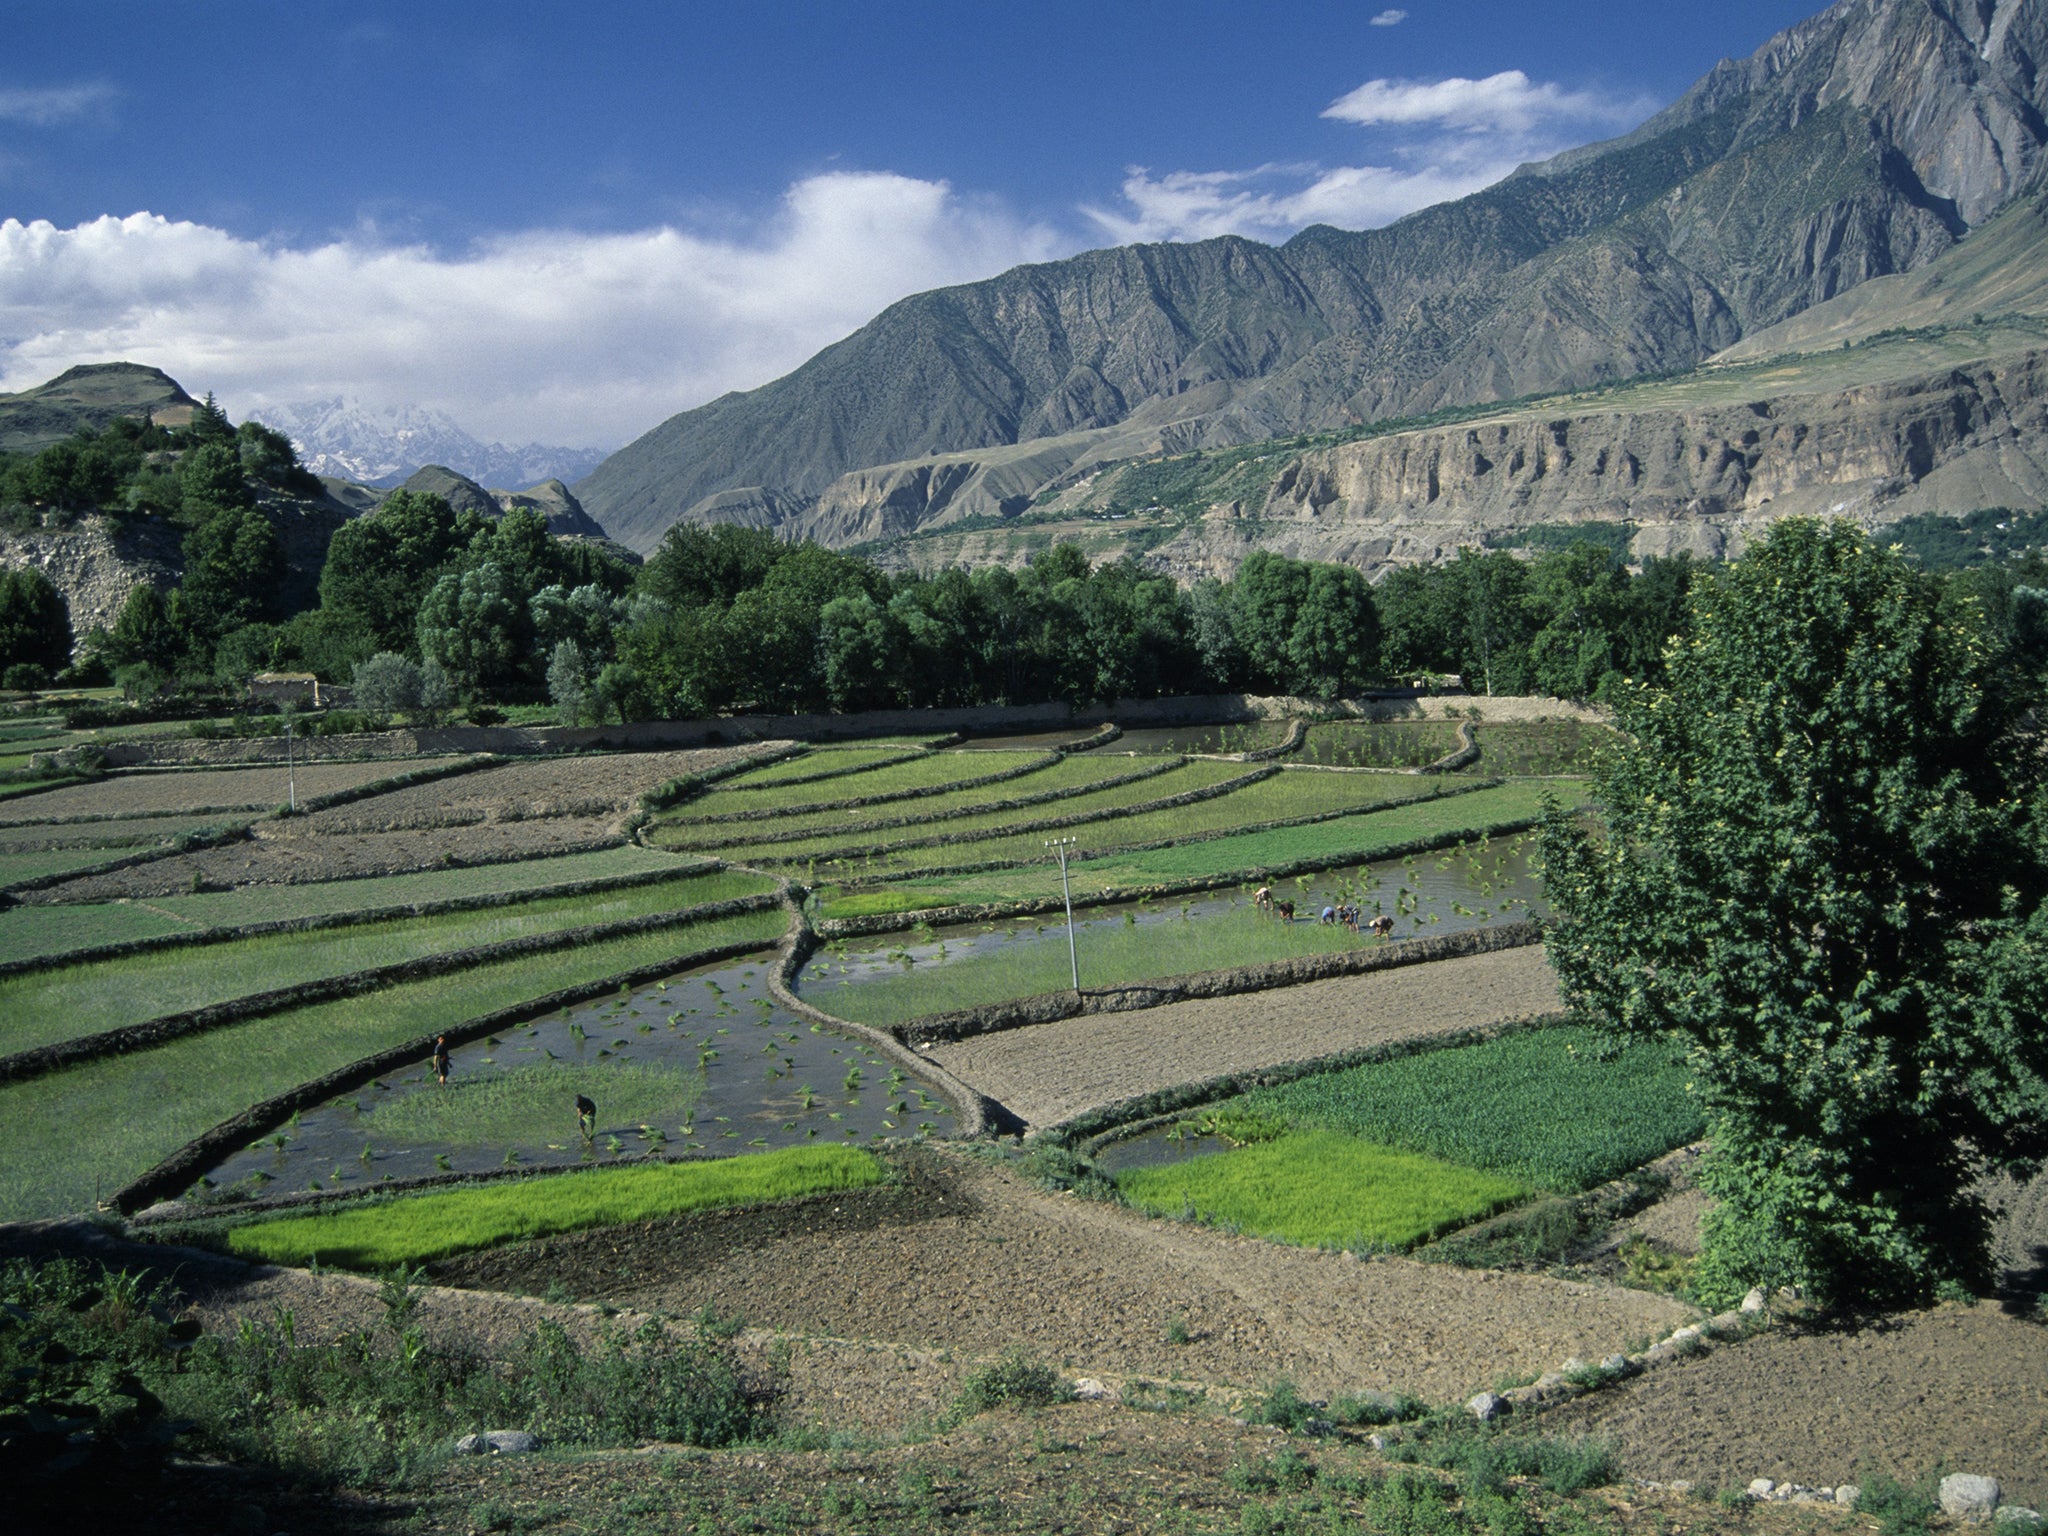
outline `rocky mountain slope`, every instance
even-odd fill
[[[613,536],[644,550],[676,519],[749,521],[838,542],[910,532],[949,518],[1017,514],[1038,495],[1118,457],[1234,445],[1690,368],[1745,338],[1873,279],[1924,267],[2041,177],[2048,87],[2048,0],[1844,0],[1741,60],[1722,63],[1676,103],[1627,136],[1533,166],[1482,192],[1365,233],[1313,227],[1278,248],[1234,238],[1100,251],[906,299],[784,379],[674,417],[603,463],[576,493]]]

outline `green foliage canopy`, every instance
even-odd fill
[[[1601,777],[1601,831],[1554,814],[1546,832],[1547,885],[1558,919],[1548,948],[1570,994],[1622,1033],[1682,1041],[1712,1128],[1704,1184],[1721,1202],[1709,1220],[1699,1286],[1708,1301],[1726,1301],[1753,1284],[1801,1283],[1834,1300],[1895,1302],[1989,1282],[1988,1217],[1976,1184],[1983,1168],[2028,1170],[2048,1151],[2048,870],[2037,813],[2043,768],[2020,693],[2005,689],[1981,616],[1845,525],[1794,521],[1694,586],[1692,635],[1668,653],[1669,686],[1624,690],[1619,707],[1627,742]]]

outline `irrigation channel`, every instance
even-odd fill
[[[304,1112],[290,1125],[229,1157],[207,1175],[217,1187],[240,1186],[253,1192],[361,1188],[448,1171],[481,1172],[516,1163],[538,1166],[627,1161],[648,1154],[737,1155],[812,1142],[863,1142],[947,1131],[953,1110],[856,1041],[797,1020],[771,1003],[765,982],[776,956],[767,954],[684,973],[541,1017],[451,1052],[449,1082],[440,1086],[427,1062]],[[579,1133],[574,1097],[585,1092],[598,1104],[594,1134],[587,1142]]]
[[[1273,895],[1296,905],[1290,932],[1259,935],[1249,946],[1266,952],[1210,962],[1215,967],[1318,950],[1374,946],[1407,938],[1449,934],[1545,914],[1539,878],[1532,867],[1535,838],[1526,834],[1390,861],[1272,882]],[[1067,929],[1059,912],[1024,918],[923,929],[914,939],[901,932],[834,942],[820,951],[798,979],[807,1000],[830,1012],[865,1018],[865,1011],[841,991],[923,974],[932,977],[932,1013],[956,1006],[945,997],[947,968],[1043,951],[1048,968],[1066,976]],[[1113,935],[1127,955],[1126,929],[1143,933],[1181,923],[1282,925],[1286,920],[1254,908],[1252,885],[1207,894],[1082,908],[1075,911],[1076,944],[1083,988],[1132,980],[1127,976],[1090,978],[1090,953]],[[1349,902],[1358,906],[1365,921],[1382,912],[1395,918],[1393,941],[1320,924],[1322,910]],[[1049,873],[1051,892],[1058,895],[1057,874]]]

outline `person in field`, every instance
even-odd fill
[[[584,1140],[591,1140],[594,1134],[596,1110],[594,1102],[586,1095],[578,1094],[574,1101],[578,1119],[579,1129]]]
[[[451,1065],[451,1057],[445,1033],[436,1039],[432,1057],[432,1065],[439,1085],[446,1086]]]

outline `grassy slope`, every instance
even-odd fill
[[[544,898],[497,908],[369,924],[307,934],[291,933],[152,953],[0,978],[0,1055],[269,990],[475,946],[662,912],[767,891],[775,883],[766,877],[735,871],[720,871],[590,896]]]
[[[540,995],[692,951],[742,941],[774,942],[785,926],[784,913],[773,910],[484,966],[463,973],[406,983],[360,998],[317,1005],[225,1028],[136,1054],[86,1063],[36,1080],[0,1085],[0,1220],[56,1215],[89,1207],[97,1191],[108,1191],[141,1174],[184,1143],[251,1105],[375,1052]]]
[[[1400,1248],[1492,1212],[1522,1197],[1525,1191],[1505,1178],[1417,1154],[1376,1146],[1336,1132],[1306,1131],[1220,1155],[1127,1172],[1117,1181],[1126,1198],[1139,1208],[1158,1215],[1192,1214],[1258,1235],[1296,1243],[1365,1249]]]
[[[289,886],[265,885],[244,890],[157,898],[148,903],[116,902],[53,906],[24,906],[0,910],[0,960],[14,960],[163,934],[507,892],[679,867],[678,858],[636,847],[620,847],[518,862]]]
[[[420,1262],[511,1241],[596,1226],[620,1224],[701,1209],[787,1199],[820,1192],[854,1189],[885,1182],[888,1174],[873,1155],[850,1147],[797,1147],[746,1157],[648,1167],[597,1170],[407,1197],[364,1208],[287,1218],[234,1228],[227,1235],[228,1246],[238,1254],[281,1263],[320,1262],[370,1271]]]

